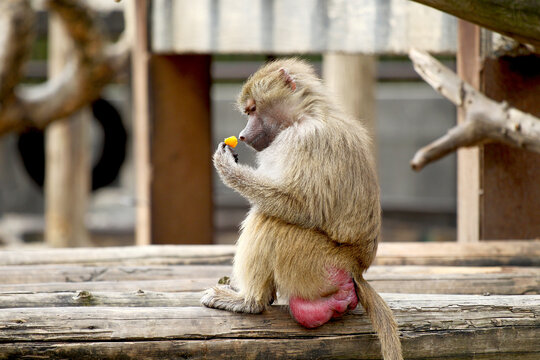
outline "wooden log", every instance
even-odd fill
[[[380,358],[380,350],[370,322],[360,308],[317,329],[307,330],[294,323],[285,306],[273,306],[260,315],[237,314],[200,307],[170,307],[142,308],[82,307],[14,309],[5,309],[0,312],[0,339],[3,357],[40,355],[46,358],[60,355],[79,358],[94,356],[137,358],[162,356],[212,358],[225,354],[232,358],[244,358],[256,350],[257,356],[275,358]],[[450,359],[504,357],[534,358],[540,354],[540,343],[534,340],[540,327],[540,296],[489,296],[409,295],[385,294],[385,299],[396,315],[406,358],[446,358]]]
[[[0,292],[55,292],[84,290],[91,291],[161,291],[169,292],[200,291],[216,284],[220,278],[231,274],[231,268],[227,266],[208,267],[204,266],[156,267],[138,267],[90,268],[70,266],[66,267],[51,266],[31,267],[0,267],[0,278],[3,283],[0,287]],[[378,292],[413,293],[487,294],[540,294],[540,268],[458,267],[393,266],[372,266],[366,274],[366,278]]]
[[[0,266],[19,265],[75,264],[84,265],[187,265],[206,264],[210,265],[231,264],[235,251],[235,245],[161,245],[157,246],[63,249],[4,250],[0,252]],[[380,265],[413,265],[506,266],[540,266],[540,241],[487,241],[479,243],[461,244],[453,242],[422,243],[418,242],[406,243],[380,243],[375,264]]]
[[[338,101],[343,107],[347,113],[360,121],[365,125],[372,140],[371,147],[372,152],[375,154],[377,150],[376,125],[376,115],[375,117],[376,103],[375,95],[376,87],[376,69],[377,57],[370,55],[356,55],[337,53],[326,53],[323,57],[323,78],[327,86],[335,95]]]
[[[45,240],[49,246],[62,247],[89,246],[90,241],[85,222],[85,217],[89,199],[91,172],[90,157],[90,128],[91,116],[88,108],[84,108],[67,118],[50,124],[45,133],[46,137],[45,206]],[[51,47],[49,65],[51,77],[60,74],[73,49],[73,45],[57,15],[53,15],[50,22],[50,43]]]

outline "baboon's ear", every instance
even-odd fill
[[[296,90],[296,83],[293,77],[290,73],[288,69],[284,68],[280,68],[279,71],[282,77],[285,81],[287,85],[291,88],[292,92]]]

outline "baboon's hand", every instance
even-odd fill
[[[234,157],[233,150],[222,141],[218,146],[217,150],[214,154],[213,159],[214,165],[220,174],[220,175],[224,176],[226,171],[231,167],[237,165]]]

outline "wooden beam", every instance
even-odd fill
[[[540,28],[537,26],[540,21],[540,11],[537,0],[479,0],[473,1],[451,0],[412,0],[432,7],[470,22],[480,25],[486,28],[514,38],[521,42],[530,43],[540,46]]]
[[[255,351],[258,356],[276,358],[320,358],[353,357],[364,359],[380,359],[380,349],[369,320],[362,310],[358,309],[317,329],[309,330],[295,324],[285,306],[272,306],[261,315],[238,314],[196,306],[166,307],[80,307],[22,308],[4,309],[0,312],[2,355],[13,358],[39,354],[41,358],[63,357],[90,358],[97,356],[111,358],[161,358],[172,357],[215,358],[226,353],[229,358],[244,358]],[[387,294],[383,296],[395,314],[401,335],[405,358],[455,359],[496,357],[500,359],[520,358],[531,359],[540,354],[540,344],[536,339],[540,326],[540,296],[479,296]]]
[[[70,264],[104,266],[117,265],[216,265],[231,264],[236,249],[234,245],[162,245],[158,246],[124,247],[65,249],[0,250],[0,266],[63,264]],[[417,265],[462,266],[540,266],[540,241],[489,241],[467,244],[452,242],[440,242],[426,243],[416,242],[408,243],[388,242],[379,244],[378,252],[375,261],[376,265]]]
[[[151,228],[152,244],[212,244],[213,229],[211,169],[212,147],[211,142],[210,95],[210,71],[211,57],[207,55],[186,55],[180,56],[152,55],[149,66],[151,86],[149,97],[152,109],[152,129],[151,162],[152,166],[151,197]]]
[[[46,131],[45,210],[46,225],[45,230],[45,239],[48,245],[55,247],[89,246],[90,242],[85,223],[85,217],[89,200],[91,172],[90,157],[90,129],[91,115],[88,109],[83,109],[70,117],[51,124]],[[72,44],[57,15],[53,15],[50,24],[50,45],[49,68],[51,77],[61,73],[72,48]]]
[[[164,54],[219,54],[255,54],[279,54],[339,52],[353,54],[406,54],[411,47],[422,49],[433,53],[446,54],[455,52],[455,18],[436,10],[405,0],[393,0],[389,2],[356,0],[340,1],[298,0],[291,2],[256,0],[246,3],[235,1],[226,2],[179,0],[152,1],[151,20],[152,52]]]
[[[540,213],[540,155],[498,144],[488,144],[472,149],[459,150],[458,155],[458,241],[465,242],[482,240],[515,239],[532,239],[540,237],[540,223],[537,218]],[[496,101],[505,101],[512,106],[536,116],[540,113],[540,103],[536,100],[540,93],[540,59],[536,55],[512,57],[492,57],[490,43],[491,33],[463,21],[459,21],[458,72],[464,80]],[[459,119],[463,118],[463,114],[459,114]]]

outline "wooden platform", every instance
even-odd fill
[[[124,248],[0,251],[0,358],[75,358],[80,359],[113,358],[131,359],[200,358],[328,359],[339,358],[380,359],[379,345],[370,323],[362,309],[357,309],[344,317],[315,330],[305,330],[292,320],[285,305],[279,303],[260,315],[242,315],[200,307],[199,300],[201,290],[216,283],[219,278],[230,274],[234,246],[152,246]],[[466,245],[448,244],[382,244],[377,264],[365,276],[388,302],[398,321],[405,357],[409,359],[540,359],[540,268],[538,263],[540,242],[515,242],[511,244],[499,242]],[[448,266],[452,264],[464,264],[468,266]]]

